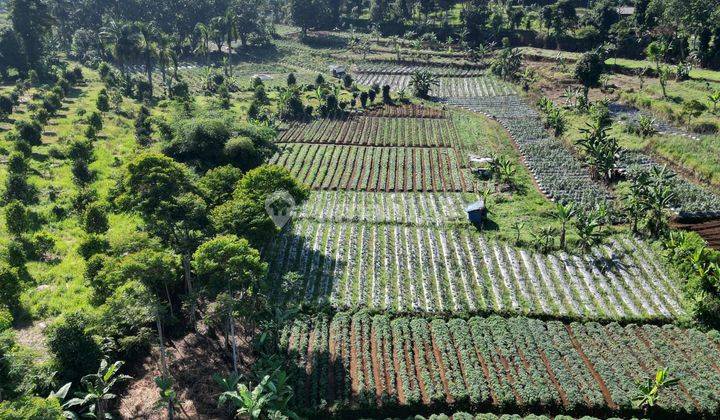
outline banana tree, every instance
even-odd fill
[[[636,396],[631,399],[634,407],[643,410],[646,415],[650,409],[656,406],[659,396],[661,390],[674,386],[680,381],[676,378],[669,378],[669,368],[661,368],[656,373],[654,379],[648,379],[645,383],[638,381],[637,383],[638,391]]]
[[[85,416],[87,416],[98,419],[108,419],[112,418],[111,413],[108,412],[108,403],[118,396],[111,391],[121,382],[132,378],[130,376],[118,374],[125,362],[120,361],[110,364],[104,359],[101,363],[97,373],[84,376],[81,380],[81,384],[85,387],[85,391],[77,393],[77,397],[72,399],[65,404],[66,408],[80,407],[88,410]]]
[[[565,204],[557,203],[556,208],[557,212],[555,217],[561,222],[560,235],[560,245],[561,249],[566,250],[566,241],[567,225],[572,219],[575,215],[575,209],[572,203]]]

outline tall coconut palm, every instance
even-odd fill
[[[194,53],[203,56],[204,64],[207,65],[207,58],[209,51],[209,46],[211,31],[209,27],[203,23],[198,23],[195,28],[198,37],[197,44],[194,49]]]
[[[224,44],[225,36],[225,20],[224,16],[218,16],[211,19],[209,26],[210,31],[210,35],[212,39],[215,43],[217,47],[217,52],[222,52],[222,48]]]
[[[230,56],[232,56],[233,46],[233,42],[236,42],[238,38],[238,27],[237,16],[232,8],[228,8],[224,16],[224,32],[228,46],[228,51]]]
[[[139,45],[144,64],[150,92],[150,97],[152,97],[154,88],[153,83],[152,74],[156,60],[158,56],[155,40],[158,36],[158,31],[156,25],[153,23],[138,22],[137,25],[138,31],[140,35],[139,40]]]
[[[171,62],[174,62],[173,57],[174,53],[171,44],[171,37],[164,34],[158,34],[156,46],[158,67],[161,73],[162,80],[165,87],[165,93],[167,97],[172,87],[172,79],[168,79],[167,74],[167,69]]]
[[[123,73],[127,78],[127,64],[135,59],[139,55],[140,45],[139,35],[135,26],[129,23],[126,23],[109,28],[113,40],[113,47],[112,51],[113,55],[118,62]]]

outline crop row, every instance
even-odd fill
[[[470,202],[475,201],[479,198],[476,194],[468,193],[378,193],[347,191],[328,192],[324,191],[319,191],[312,194],[309,200],[299,209],[297,217],[301,219],[308,219],[320,222],[354,222],[384,224],[419,225],[431,225],[440,226],[445,225],[449,222],[459,222],[467,220],[466,206]]]
[[[591,179],[588,169],[569,151],[561,141],[547,134],[536,112],[529,107],[522,99],[514,95],[500,97],[467,99],[447,99],[446,103],[482,113],[497,120],[511,135],[518,147],[529,170],[541,189],[549,198],[561,202],[573,202],[582,207],[590,208],[611,198],[608,191]]]
[[[438,108],[412,104],[406,105],[386,105],[369,109],[364,111],[364,115],[378,117],[401,118],[447,118],[448,116],[446,111]]]
[[[668,182],[675,195],[675,199],[673,203],[674,210],[682,217],[694,218],[695,217],[720,217],[720,196],[716,193],[708,188],[694,183],[674,172],[668,168],[666,173],[674,175]],[[623,164],[630,177],[635,177],[641,173],[650,171],[654,168],[661,168],[661,166],[645,155],[640,152],[626,152],[623,156]]]
[[[288,169],[296,179],[314,189],[332,190],[345,189],[367,191],[475,191],[475,186],[470,171],[462,167],[461,158],[452,148],[381,147],[302,144],[284,144],[280,146],[280,151],[271,159],[271,163],[280,165]]]
[[[385,63],[364,63],[356,66],[356,73],[374,73],[392,75],[411,75],[416,72],[423,71],[431,73],[437,76],[450,77],[474,77],[481,76],[484,72],[480,69],[452,66],[430,66],[408,65],[401,65]]]
[[[433,405],[471,408],[492,406],[504,409],[541,409],[545,412],[633,413],[631,399],[637,391],[636,381],[654,377],[656,369],[668,366],[672,377],[680,379],[678,385],[662,390],[657,404],[668,415],[713,417],[720,414],[720,343],[717,338],[695,330],[685,330],[674,326],[632,325],[624,327],[617,324],[577,323],[569,324],[525,318],[506,319],[499,317],[459,319],[394,318],[360,312],[353,315],[340,313],[331,319],[322,314],[311,320],[296,320],[285,328],[281,335],[281,343],[296,364],[298,373],[295,378],[303,385],[296,387],[298,401],[305,407],[329,407],[333,409]]]
[[[670,319],[682,313],[675,281],[667,277],[658,263],[658,255],[645,243],[624,237],[584,255],[571,255],[563,252],[547,255],[513,247],[508,244],[488,239],[469,229],[448,230],[429,227],[316,222],[301,220],[276,241],[268,256],[271,266],[271,281],[279,281],[286,272],[297,272],[303,277],[303,285],[285,299],[321,304],[329,303],[339,309],[364,307],[399,312],[435,312],[512,313],[598,319]]]
[[[512,88],[505,84],[494,79],[485,77],[439,77],[439,86],[433,87],[430,92],[431,96],[440,97],[448,97],[465,98],[507,95],[513,93]],[[359,84],[370,86],[376,84],[382,86],[389,85],[393,91],[398,91],[410,88],[411,75],[399,75],[372,73],[362,73],[356,75],[356,80]]]
[[[318,119],[308,123],[293,122],[286,130],[281,131],[277,143],[292,143],[296,142],[382,146],[449,147],[456,143],[457,135],[451,119],[434,118],[406,118],[372,117],[352,114],[341,118],[331,119]]]

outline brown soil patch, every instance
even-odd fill
[[[407,402],[402,384],[401,375],[401,370],[399,365],[398,358],[399,352],[397,350],[393,352],[393,362],[396,374],[395,380],[398,400],[401,405],[405,405]],[[403,357],[407,357],[403,348]],[[408,374],[407,370],[404,374]]]
[[[427,392],[427,387],[421,374],[420,367],[422,362],[423,366],[426,362],[425,360],[420,360],[419,355],[418,343],[413,342],[414,349],[413,352],[415,371],[416,369],[415,375],[417,379],[418,385],[422,400],[426,405],[430,404],[430,398]]]
[[[373,376],[375,384],[375,392],[377,399],[378,405],[381,405],[381,397],[385,389],[382,376],[379,369],[378,356],[378,345],[377,340],[374,339],[375,335],[375,330],[374,326],[371,326],[370,340],[371,352],[371,360]]]
[[[357,350],[355,347],[355,337],[357,333],[355,329],[353,324],[351,324],[350,333],[350,365],[351,387],[351,395],[356,396],[359,392],[360,384],[359,386],[357,375],[358,364],[357,355]]]
[[[509,384],[518,405],[521,407],[525,404],[521,396],[518,392],[516,388],[516,382],[514,376],[512,376],[511,372],[513,369],[507,359],[503,355],[498,352],[498,357],[504,369],[505,373],[505,379]]]
[[[224,418],[227,414],[217,406],[217,396],[221,391],[212,379],[213,374],[227,375],[231,368],[226,351],[220,345],[218,340],[205,336],[206,332],[201,329],[199,333],[190,333],[180,339],[169,341],[166,345],[167,358],[169,371],[173,379],[179,400],[188,416],[194,419],[215,419]],[[159,397],[154,378],[160,375],[160,354],[156,346],[151,349],[150,354],[136,371],[130,373],[134,378],[123,395],[118,408],[121,418],[146,419],[167,419],[165,410],[154,407]],[[247,373],[252,363],[250,340],[242,336],[238,341],[241,373]],[[179,418],[185,417],[180,413],[176,413]]]
[[[447,402],[450,404],[454,403],[454,399],[450,392],[449,387],[449,383],[446,376],[446,369],[443,362],[439,349],[436,343],[434,337],[431,332],[431,341],[432,353],[428,354],[428,357],[435,357],[437,364],[439,368],[439,372],[445,393]]]
[[[557,391],[564,407],[569,407],[569,401],[566,393],[557,379],[552,369],[549,361],[545,353],[542,349],[538,349],[538,353],[544,364],[550,380],[553,384]]]
[[[599,374],[592,363],[583,351],[579,342],[575,336],[571,326],[566,323],[565,327],[573,345],[598,385],[608,406],[612,410],[617,410],[619,407],[612,399],[610,392],[601,376]]]
[[[488,363],[477,349],[476,347],[474,350],[482,368],[483,374],[487,383],[492,402],[494,406],[499,406],[499,401],[496,394],[495,394],[494,390],[491,386],[490,374],[489,369],[487,363]]]

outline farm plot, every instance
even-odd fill
[[[495,119],[508,131],[518,147],[528,168],[542,191],[551,199],[561,202],[573,202],[582,207],[591,208],[612,198],[609,192],[592,180],[586,167],[559,141],[546,133],[538,116],[522,99],[514,95],[500,97],[468,99],[445,99],[445,103],[478,112]]]
[[[457,142],[457,135],[453,125],[452,120],[444,118],[414,118],[380,117],[352,114],[340,118],[328,119],[329,118],[317,119],[309,123],[296,122],[291,124],[286,130],[282,130],[276,142],[281,143],[317,143],[351,145],[392,146],[423,147],[450,147]]]
[[[668,184],[676,196],[673,206],[674,210],[679,214],[681,218],[693,218],[700,217],[705,218],[716,217],[720,217],[720,196],[713,191],[706,187],[696,184],[667,168],[666,170],[673,176],[668,180]],[[638,176],[642,172],[649,171],[655,168],[663,168],[653,160],[640,152],[626,152],[623,156],[623,164],[630,177]]]
[[[296,218],[307,219],[319,222],[353,222],[383,224],[395,224],[420,226],[425,225],[441,226],[453,222],[463,222],[467,221],[466,205],[479,199],[478,194],[466,193],[377,193],[346,191],[332,192],[318,191],[311,195],[310,199],[298,210]]]
[[[493,78],[485,77],[439,77],[439,86],[435,86],[430,92],[431,96],[440,97],[449,97],[466,98],[505,95],[512,94],[513,90],[510,86]],[[412,76],[407,74],[362,73],[355,74],[356,81],[360,84],[370,86],[377,84],[380,86],[389,85],[393,91],[398,91],[409,88]]]
[[[271,264],[271,281],[280,281],[285,273],[292,271],[302,275],[304,283],[297,291],[297,295],[284,298],[314,303],[329,303],[339,309],[364,307],[397,312],[455,312],[528,314],[591,319],[671,319],[682,313],[676,282],[666,276],[657,262],[659,258],[646,243],[623,237],[581,256],[558,253],[546,255],[512,247],[505,243],[487,239],[470,229],[446,229],[423,226],[377,225],[317,222],[302,220],[278,240],[267,256]]]
[[[477,68],[457,66],[430,66],[408,65],[401,65],[390,63],[364,63],[356,66],[356,72],[361,73],[375,73],[393,75],[411,75],[418,71],[423,71],[431,73],[439,77],[475,77],[483,75],[483,70]]]
[[[311,320],[297,320],[282,331],[281,343],[296,364],[296,396],[302,405],[315,407],[326,406],[338,410],[399,406],[416,407],[422,405],[465,407],[489,406],[548,412],[578,412],[642,414],[632,408],[631,399],[637,392],[635,381],[654,377],[656,369],[668,367],[679,384],[663,390],[657,404],[666,416],[699,416],[710,418],[720,415],[720,352],[717,338],[698,331],[648,325],[623,327],[614,323],[604,326],[596,323],[574,324],[525,318],[488,318],[454,319],[394,318],[360,312],[353,315],[341,313],[331,319],[323,314]]]
[[[287,143],[280,146],[280,150],[269,162],[286,168],[301,182],[314,189],[327,190],[390,191],[462,192],[474,192],[476,188],[473,177],[469,170],[462,165],[462,159],[453,148],[349,146],[299,143]]]

